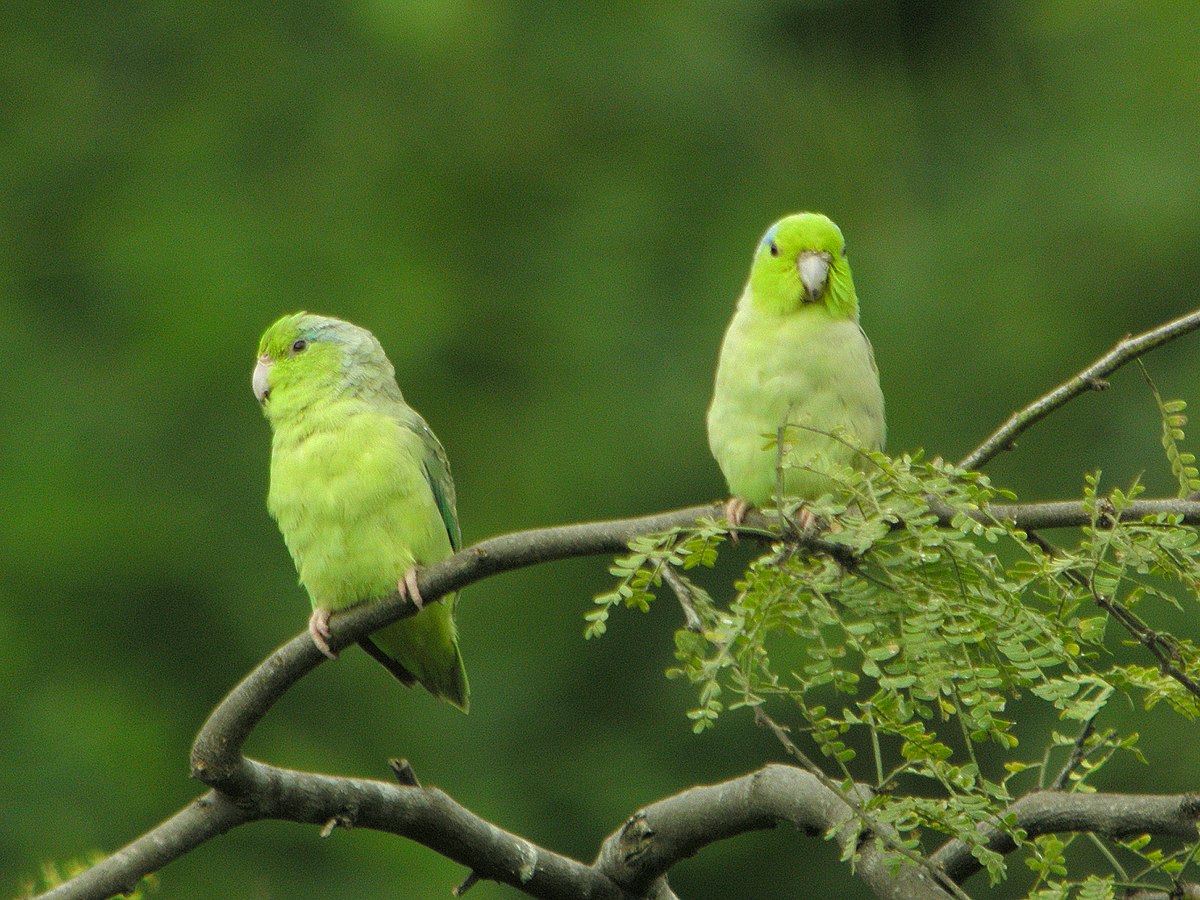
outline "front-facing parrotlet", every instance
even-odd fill
[[[726,478],[732,497],[726,505],[727,518],[736,526],[750,507],[765,505],[777,492],[777,475],[781,474],[784,496],[813,499],[837,488],[831,474],[850,466],[861,467],[864,458],[853,447],[854,441],[867,450],[881,450],[885,439],[884,403],[871,345],[859,324],[858,303],[841,230],[825,215],[807,212],[786,216],[768,229],[755,251],[749,277],[723,341],[707,423],[710,448]],[[786,430],[782,463],[772,440],[784,425],[800,426]],[[831,436],[843,431],[850,441]]]
[[[317,646],[329,656],[330,613],[398,592],[422,607],[414,571],[447,558],[461,546],[454,487],[444,449],[422,418],[407,405],[396,382],[394,370],[377,339],[365,329],[334,318],[298,313],[281,318],[263,334],[251,383],[273,432],[268,509],[278,524],[314,608],[308,628]],[[457,641],[452,595],[376,632],[359,643],[407,686],[416,682],[466,712],[470,690]]]

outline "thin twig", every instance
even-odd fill
[[[467,893],[480,879],[479,873],[471,871],[463,881],[451,891],[454,897],[461,897]]]
[[[406,759],[389,758],[388,764],[398,783],[403,786],[420,788],[421,785],[410,762]]]
[[[1175,660],[1179,658],[1179,650],[1174,638],[1168,634],[1157,632],[1127,607],[1115,599],[1094,591],[1092,595],[1095,603],[1108,612],[1144,647],[1158,660],[1160,671],[1172,678],[1200,701],[1200,683],[1189,675],[1176,664]]]
[[[1097,712],[1087,719],[1083,724],[1073,744],[1071,752],[1065,764],[1049,786],[1049,790],[1056,791],[1062,791],[1067,787],[1070,777],[1082,763],[1086,756],[1085,744],[1094,731]]]
[[[1182,893],[1183,888],[1186,883],[1182,881],[1182,875],[1186,868],[1195,858],[1198,851],[1200,851],[1200,840],[1193,843],[1177,874],[1173,878],[1174,885]]]
[[[661,569],[660,573],[663,579],[672,589],[683,611],[686,629],[692,633],[701,634],[704,630],[703,622],[696,610],[692,598],[692,587],[685,579],[676,572],[672,566],[666,565]]]
[[[1066,403],[1083,393],[1107,387],[1106,377],[1124,365],[1151,350],[1188,333],[1200,327],[1200,310],[1196,310],[1134,337],[1127,337],[1118,342],[1110,351],[1070,379],[1015,413],[983,442],[963,458],[959,467],[977,470],[1001,452],[1013,448],[1016,437]]]
[[[1122,882],[1128,883],[1130,879],[1128,874],[1124,867],[1104,842],[1094,832],[1086,832],[1085,836],[1108,861]]]

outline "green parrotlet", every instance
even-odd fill
[[[422,609],[415,615],[384,628],[359,643],[405,685],[417,683],[466,712],[469,706],[469,689],[453,619],[454,595],[424,607],[415,576],[416,569],[446,559],[461,546],[454,485],[443,447],[420,415],[406,404],[382,346],[369,331],[345,321],[301,312],[280,318],[262,336],[252,380],[254,391],[273,430],[268,509],[278,524],[314,608],[308,627],[316,646],[329,656],[330,613],[398,591]]]
[[[812,499],[837,489],[831,473],[865,462],[851,444],[832,435],[840,431],[867,450],[882,450],[885,437],[884,403],[871,344],[859,324],[859,307],[842,233],[835,223],[822,214],[807,212],[786,216],[769,228],[756,249],[748,280],[721,347],[713,397],[707,419],[709,444],[732,494],[725,511],[731,524],[738,525],[749,508],[766,504],[777,492],[777,472],[781,472],[784,496]],[[782,464],[769,439],[789,424],[784,443]]]

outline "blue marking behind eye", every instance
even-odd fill
[[[779,223],[777,222],[770,227],[764,235],[761,241],[761,245],[768,245],[774,242],[775,237],[779,228]]]

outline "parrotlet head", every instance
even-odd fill
[[[804,212],[784,217],[767,230],[756,251],[749,278],[751,301],[764,310],[784,314],[800,309],[809,304],[820,304],[835,318],[858,319],[858,305],[846,252],[845,240],[838,226],[826,216],[818,213]]]
[[[401,399],[393,368],[378,340],[366,329],[336,318],[299,312],[282,317],[269,327],[260,340],[257,362],[252,375],[253,390],[268,419],[275,421],[282,416],[302,410],[321,400],[354,394],[373,395],[382,394]]]

